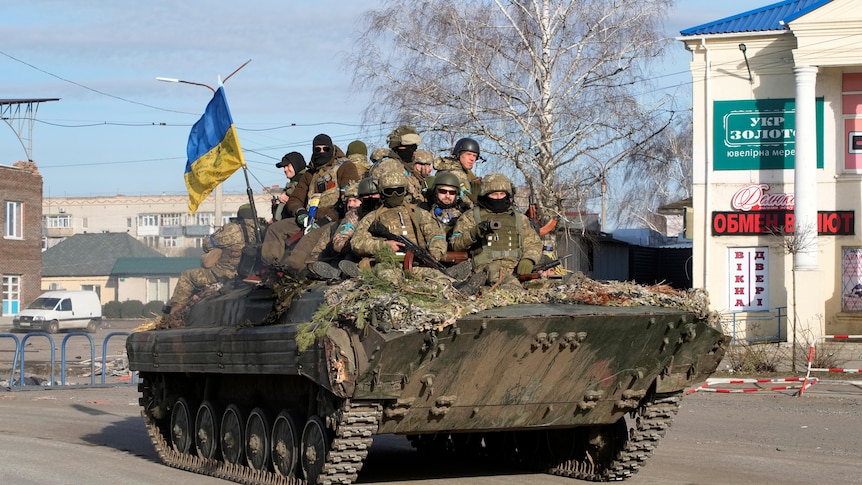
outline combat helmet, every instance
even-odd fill
[[[441,186],[449,186],[457,188],[461,185],[460,179],[454,173],[450,171],[441,171],[436,174],[434,178],[434,187]]]
[[[416,150],[413,155],[413,160],[411,161],[415,164],[429,165],[433,165],[434,158],[432,152],[425,150]]]
[[[485,176],[482,180],[479,193],[479,196],[485,196],[492,192],[501,191],[506,192],[509,197],[515,195],[511,181],[503,174],[496,173]]]
[[[387,189],[400,188],[406,188],[408,184],[407,178],[405,176],[401,171],[395,170],[390,170],[381,175],[378,182],[378,186],[381,192]]]
[[[456,142],[452,151],[452,156],[457,159],[463,151],[471,152],[476,153],[477,159],[480,155],[480,150],[479,143],[475,140],[471,138],[461,138]]]
[[[376,179],[372,177],[365,177],[359,181],[357,188],[357,195],[360,197],[379,193],[378,183]]]
[[[353,181],[346,186],[342,192],[342,199],[346,201],[348,199],[352,197],[354,198],[358,198],[358,190],[359,182]]]
[[[393,149],[399,146],[413,145],[417,145],[421,144],[421,138],[420,136],[414,127],[407,125],[401,125],[391,132],[388,136],[388,143],[390,148]]]
[[[237,209],[237,213],[236,217],[238,218],[245,219],[249,220],[254,219],[255,215],[254,212],[249,204],[243,204]]]

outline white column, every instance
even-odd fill
[[[817,270],[817,255],[818,248],[817,223],[817,151],[815,93],[816,79],[818,68],[806,66],[794,68],[796,89],[795,144],[795,162],[794,179],[795,205],[794,214],[796,235],[806,234],[804,238],[796,238],[803,243],[794,256],[794,270]]]

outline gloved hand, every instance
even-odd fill
[[[302,208],[296,211],[296,217],[295,221],[300,228],[305,228],[306,226],[309,215],[307,209]]]
[[[523,275],[531,273],[534,267],[534,262],[529,259],[521,259],[517,267],[516,271],[518,275]]]
[[[490,221],[482,221],[477,224],[471,229],[471,235],[474,240],[478,240],[494,231],[491,229],[491,225]]]

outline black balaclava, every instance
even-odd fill
[[[417,149],[417,145],[403,145],[394,148],[393,150],[399,157],[405,165],[409,165],[409,169],[412,173],[413,158],[413,154]]]
[[[512,197],[507,193],[506,197],[502,199],[492,199],[486,196],[479,196],[477,201],[479,206],[484,208],[494,213],[502,213],[508,211],[512,204]]]
[[[361,198],[361,204],[357,214],[365,215],[375,210],[380,206],[382,201],[381,198],[363,197],[365,198]]]
[[[313,152],[310,161],[312,168],[316,170],[330,162],[334,155],[334,151],[331,138],[325,134],[318,134],[313,140],[312,148]],[[323,152],[314,152],[315,147],[320,145],[326,145],[330,150]]]

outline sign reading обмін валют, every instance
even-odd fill
[[[736,235],[791,234],[795,232],[794,201],[794,194],[780,193],[769,193],[769,184],[751,184],[738,189],[731,199],[731,207],[736,211],[713,211],[712,216],[712,232],[713,236]],[[817,216],[818,234],[823,235],[853,235],[855,224],[854,211],[818,211]]]
[[[713,170],[748,170],[793,169],[795,161],[796,132],[795,123],[795,99],[764,99],[760,100],[742,100],[714,101]],[[816,138],[817,144],[817,168],[823,168],[823,98],[817,98],[815,105]]]

